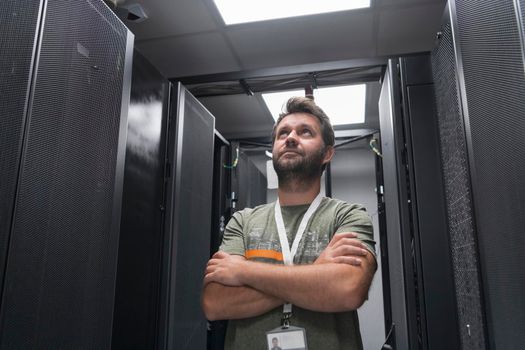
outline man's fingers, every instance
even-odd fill
[[[204,285],[206,285],[211,282],[215,282],[214,275],[215,274],[207,273],[204,278]]]
[[[205,274],[208,274],[214,272],[216,270],[216,266],[212,265],[208,265],[205,270]]]
[[[220,261],[219,259],[212,258],[214,259],[210,259],[207,264],[207,266],[210,266],[217,265],[221,262]]]
[[[219,251],[215,253],[212,257],[212,259],[221,259],[227,257],[229,254],[222,251]]]
[[[341,233],[338,233],[334,235],[334,239],[335,237],[342,238],[355,238],[357,237],[357,233],[353,232],[345,232]]]
[[[346,245],[355,246],[359,248],[365,248],[365,246],[359,239],[353,238],[343,238],[339,240],[332,246],[335,248],[339,246]]]
[[[353,232],[345,232],[343,233],[338,233],[334,235],[328,245],[329,246],[333,246],[337,243],[342,239],[349,238],[356,238],[357,236],[357,234]]]
[[[339,256],[366,256],[367,252],[365,249],[351,245],[342,245],[334,249],[334,254],[332,255]]]
[[[339,256],[335,258],[332,260],[336,263],[342,263],[354,266],[360,266],[362,262],[361,263],[361,259],[355,257],[349,256]]]
[[[343,233],[338,233],[333,236],[329,244],[335,244],[341,240],[347,238],[356,238],[357,236],[357,234],[353,232],[345,232]]]

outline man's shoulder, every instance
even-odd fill
[[[342,210],[346,211],[363,210],[367,211],[363,205],[356,203],[349,203],[345,201],[335,198],[331,198],[325,197],[322,203],[324,208],[338,211]]]
[[[257,216],[268,215],[273,209],[275,204],[273,203],[269,203],[265,204],[262,204],[252,208],[245,208],[234,213],[233,215],[241,217],[244,219],[249,219],[253,217],[259,217]]]

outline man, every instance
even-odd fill
[[[279,347],[278,342],[278,338],[274,337],[272,339],[272,346],[271,350],[283,350],[281,349],[283,348]]]
[[[273,147],[273,162],[279,181],[277,202],[236,212],[228,224],[220,249],[208,263],[204,281],[203,308],[208,320],[230,319],[225,342],[225,349],[268,349],[266,333],[272,334],[283,322],[304,329],[309,349],[362,349],[356,309],[366,300],[369,287],[376,268],[372,224],[363,207],[319,196],[321,173],[334,155],[334,134],[327,115],[309,98],[296,97],[289,100],[272,133]]]

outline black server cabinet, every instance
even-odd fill
[[[390,60],[384,77],[380,100],[381,139],[383,157],[382,162],[384,185],[384,200],[386,235],[388,249],[385,269],[389,274],[385,305],[391,307],[386,312],[391,323],[386,325],[387,332],[392,329],[391,338],[386,341],[396,349],[456,349],[459,345],[452,274],[452,267],[446,221],[437,121],[434,103],[434,91],[431,68],[430,54]]]
[[[163,269],[161,273],[161,290],[160,330],[159,349],[205,349],[207,345],[207,323],[200,304],[203,276],[210,252],[210,234],[211,230],[215,119],[208,110],[179,83],[172,86],[170,106],[170,118],[168,134],[168,179],[166,193],[165,235],[163,246]]]
[[[523,21],[524,2],[520,0],[507,0],[497,1],[482,0],[474,2],[450,1],[443,20],[438,43],[433,52],[433,71],[436,87],[436,97],[446,193],[447,212],[454,269],[455,289],[462,349],[521,349],[525,341],[525,273],[524,266],[525,234],[523,236],[525,199],[525,144],[523,136],[525,132],[525,100],[524,43],[525,29]]]
[[[232,162],[230,156],[230,143],[217,131],[215,131],[214,150],[213,190],[211,231],[210,257],[216,252],[221,244],[225,227],[232,215],[231,184],[231,166]],[[223,350],[226,330],[227,325],[227,321],[214,321],[209,323],[207,347],[208,350]]]
[[[6,0],[0,3],[1,56],[0,61],[0,117],[1,129],[0,242],[1,301],[0,310],[0,348],[110,348],[111,337],[126,132],[132,57],[133,36],[103,2],[97,0],[69,1],[56,0],[24,2]]]
[[[459,345],[459,337],[455,312],[455,300],[453,292],[452,261],[449,248],[450,242],[447,232],[446,210],[444,196],[444,187],[439,147],[438,125],[434,97],[434,87],[432,75],[430,54],[400,58],[399,69],[401,84],[404,129],[406,152],[405,157],[406,161],[405,165],[410,186],[406,188],[410,195],[409,209],[411,214],[412,246],[412,260],[415,267],[417,311],[419,341],[422,349],[457,349]]]
[[[231,179],[232,195],[234,198],[234,206],[233,211],[237,211],[246,208],[252,208],[259,205],[267,203],[267,180],[263,173],[259,170],[252,160],[248,156],[248,155],[239,148],[239,142],[232,142],[232,149],[231,147],[232,157],[237,157],[237,161],[234,161],[235,166],[231,170]]]
[[[174,85],[165,78],[139,53],[135,52],[134,56],[124,182],[112,346],[116,349],[205,349],[207,336],[206,321],[200,306],[200,295],[205,265],[210,255],[210,241],[216,245],[218,226],[212,227],[212,178],[220,181],[217,190],[224,191],[228,178],[220,179],[215,176],[213,167],[215,154],[217,163],[227,152],[219,138],[215,138],[219,153],[214,151],[214,117],[181,85]],[[225,201],[217,208],[216,214],[225,210]]]
[[[158,336],[159,298],[160,289],[161,257],[164,227],[163,221],[165,210],[165,189],[167,134],[167,125],[169,105],[169,83],[139,52],[134,52],[130,103],[128,117],[128,131],[122,202],[122,213],[120,234],[112,345],[116,349],[152,349],[156,347]]]
[[[212,211],[211,238],[210,255],[213,255],[218,249],[222,241],[224,229],[232,214],[231,201],[231,171],[230,166],[231,162],[230,153],[230,143],[217,131],[215,131],[214,146],[213,186]]]
[[[386,341],[396,349],[417,349],[417,332],[415,283],[411,251],[411,242],[407,186],[408,182],[406,171],[404,164],[404,142],[400,84],[397,65],[396,61],[390,60],[383,80],[379,102],[379,108],[384,193],[384,214],[386,226],[388,253],[387,259],[383,260],[383,270],[389,271],[389,289],[390,300],[385,301],[385,305],[390,305],[391,309],[385,314],[390,314],[392,324],[386,325],[385,331],[391,330],[390,338]]]

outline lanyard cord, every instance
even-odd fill
[[[293,265],[293,261],[299,245],[309,220],[318,208],[322,199],[321,193],[319,193],[310,205],[303,217],[301,221],[290,250],[289,242],[287,237],[280,204],[278,199],[275,204],[275,220],[279,237],[284,264],[289,266]],[[289,318],[292,311],[292,305],[288,303],[283,304],[283,311],[284,315],[283,320],[283,326],[289,326]]]

